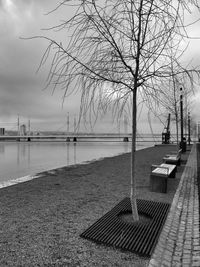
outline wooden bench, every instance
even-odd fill
[[[168,178],[175,178],[175,177],[177,166],[175,165],[163,163],[159,165],[153,165],[151,166],[150,183],[150,190],[154,192],[166,193],[167,191],[167,182]]]
[[[177,152],[171,152],[171,154],[164,155],[166,156],[163,158],[163,162],[167,164],[180,165],[181,159],[181,155],[182,149],[181,149]]]

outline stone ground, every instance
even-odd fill
[[[144,258],[130,252],[124,251],[94,243],[90,241],[80,238],[80,234],[103,215],[114,207],[117,203],[130,194],[130,152],[119,156],[108,158],[93,162],[87,165],[79,165],[52,170],[51,172],[42,172],[40,178],[0,189],[0,267],[25,267],[46,266],[51,267],[55,266],[72,267],[82,266],[93,267],[97,266],[100,267],[129,267],[133,266],[142,267],[149,265],[149,258]],[[158,201],[172,203],[175,193],[185,166],[178,167],[178,171],[175,179],[169,179],[167,194],[150,192],[149,187],[149,177],[152,164],[160,164],[164,156],[177,148],[172,145],[158,146],[141,150],[136,152],[136,177],[138,198]],[[188,153],[184,156],[187,157]]]
[[[196,145],[194,145],[188,159],[186,166],[183,173],[178,187],[172,203],[170,211],[154,252],[150,261],[149,267],[169,267],[173,266],[188,267],[200,267],[200,247],[199,224],[199,199],[197,181],[197,162]]]

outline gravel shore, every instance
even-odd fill
[[[142,267],[148,265],[150,259],[140,257],[136,254],[97,244],[79,237],[79,235],[93,223],[116,205],[120,201],[125,197],[129,196],[130,186],[130,153],[104,159],[86,164],[60,168],[50,172],[42,172],[40,178],[8,187],[0,189],[0,266],[4,267],[9,266],[13,267],[18,266],[28,267],[35,266],[80,266],[91,267],[96,266],[101,267],[134,266]],[[158,146],[137,151],[136,154],[136,170],[138,198],[166,202],[171,203],[183,170],[183,166],[178,167],[178,172],[175,179],[169,179],[168,194],[155,193],[149,191],[149,182],[150,168],[152,164],[158,164],[162,162],[162,157],[171,151],[175,150],[175,146],[169,145],[165,146]],[[188,153],[183,156],[186,158]]]

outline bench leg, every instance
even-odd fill
[[[169,178],[175,178],[177,169],[177,166],[171,173],[169,176]]]
[[[152,192],[167,193],[167,177],[160,176],[151,174],[150,177],[150,189]]]
[[[180,166],[180,160],[175,160],[177,161],[173,160],[174,161],[170,160],[166,160],[168,159],[164,160],[163,159],[164,163],[169,164]]]

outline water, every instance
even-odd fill
[[[101,158],[129,152],[131,151],[131,142],[79,142],[75,143],[57,142],[0,142],[0,184],[5,186],[9,185],[7,182],[17,178],[26,176],[30,175],[32,176],[39,172],[69,165],[72,165]],[[152,146],[151,142],[147,143],[140,143],[137,145],[137,149],[146,148],[144,147]]]

